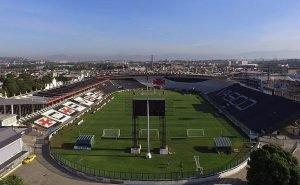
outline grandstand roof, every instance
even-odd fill
[[[26,95],[26,96],[17,97],[9,98],[0,98],[0,105],[8,105],[15,104],[13,105],[19,104],[23,104],[21,105],[28,104],[46,104],[48,100],[50,100],[49,98],[43,97],[34,96],[30,95]]]
[[[231,140],[227,137],[217,137],[213,139],[215,140],[214,141],[215,147],[219,148],[232,147],[232,145]]]
[[[80,135],[77,139],[75,145],[76,146],[91,146],[93,143],[94,135]]]
[[[76,83],[66,86],[62,86],[57,88],[46,91],[42,91],[35,94],[37,96],[43,97],[47,97],[52,98],[46,103],[50,103],[61,100],[61,99],[69,97],[82,92],[86,90],[90,89],[107,81],[107,80],[100,79],[96,78],[92,78]]]
[[[0,105],[9,105],[14,104],[14,105],[35,104],[46,104],[58,101],[62,99],[67,98],[74,95],[82,92],[97,86],[107,81],[107,80],[100,79],[96,78],[90,78],[90,79],[76,83],[70,85],[58,87],[58,88],[42,91],[37,92],[33,94],[29,94],[21,96],[18,96],[10,98],[0,98]]]
[[[133,100],[165,100],[165,98],[161,97],[134,97]]]
[[[10,143],[20,138],[21,136],[21,134],[16,131],[11,127],[4,127],[0,128],[0,149],[4,147]]]

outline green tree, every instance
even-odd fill
[[[8,96],[12,96],[16,94],[17,92],[17,85],[16,80],[15,78],[9,79],[11,78],[7,79],[6,83],[4,83],[5,85],[5,89],[7,92]]]
[[[10,175],[4,178],[0,181],[0,185],[25,185],[25,182],[24,184],[23,179],[15,175]]]
[[[52,81],[52,77],[50,75],[46,75],[42,77],[42,81],[44,85],[45,83],[45,85],[51,83]]]
[[[290,153],[283,150],[280,146],[276,145],[269,144],[264,146],[260,149],[254,150],[250,155],[250,160],[248,163],[249,167],[247,173],[247,179],[249,185],[300,185],[299,171],[297,166],[298,162],[296,158]]]

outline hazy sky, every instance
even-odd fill
[[[89,56],[97,57],[122,56],[148,56],[152,54],[159,56],[176,56],[213,58],[224,57],[300,57],[300,0],[294,0],[67,0],[53,0],[49,1],[39,0],[34,1],[30,0],[1,0],[0,5],[0,56],[23,56],[30,57],[45,56],[61,54],[84,57]]]

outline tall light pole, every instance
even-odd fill
[[[148,70],[146,71],[147,75],[147,143],[148,145],[146,157],[147,159],[151,159],[152,157],[150,150],[150,112],[149,108],[150,110],[149,103],[149,89],[148,85],[149,87],[148,71]]]
[[[150,117],[149,113],[150,115],[149,104],[149,97],[148,95],[147,102],[147,140],[148,148],[146,156],[147,159],[151,159],[152,157],[150,150]]]

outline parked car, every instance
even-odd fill
[[[23,160],[23,164],[27,164],[33,161],[36,157],[36,156],[37,155],[33,154],[31,155],[25,159]]]

